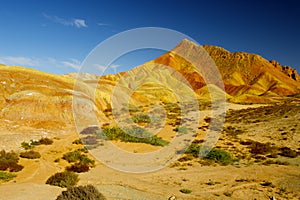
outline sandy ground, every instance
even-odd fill
[[[92,184],[109,199],[119,199],[154,200],[167,199],[173,195],[178,199],[263,199],[268,199],[268,196],[275,196],[279,199],[300,199],[300,169],[299,165],[274,165],[266,166],[259,164],[244,164],[225,166],[204,166],[195,160],[189,165],[174,167],[168,166],[161,170],[155,172],[138,174],[128,173],[117,171],[99,163],[87,173],[80,174],[80,180],[79,185]],[[62,171],[69,164],[62,159],[56,164],[54,160],[61,157],[64,153],[80,147],[71,143],[79,136],[72,131],[61,134],[57,134],[53,144],[48,146],[39,146],[35,149],[40,152],[42,156],[39,160],[31,160],[21,159],[19,163],[25,166],[23,170],[17,173],[18,176],[12,181],[0,185],[0,199],[12,200],[17,199],[48,200],[54,200],[63,189],[45,184],[48,177],[57,172]],[[119,142],[118,146],[123,148],[128,151],[135,152],[152,151],[157,148],[144,144],[136,144],[129,146]],[[242,109],[250,106],[229,104],[226,109]],[[181,193],[179,189],[188,189],[193,191],[189,194]],[[271,182],[272,186],[261,186],[265,182]],[[1,140],[1,145],[8,147],[10,143],[3,144],[3,140]],[[256,107],[261,105],[250,105]]]

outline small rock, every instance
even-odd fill
[[[176,200],[176,197],[175,196],[171,196],[167,199],[170,200]]]

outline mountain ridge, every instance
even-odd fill
[[[237,97],[238,101],[247,101],[248,96],[255,95],[259,97],[264,103],[267,99],[262,99],[263,95],[271,92],[280,97],[299,93],[299,76],[296,70],[287,66],[282,66],[277,62],[273,61],[269,61],[259,55],[242,52],[236,52],[232,53],[221,47],[205,45],[202,47],[211,57],[214,61],[220,72],[224,82],[225,90],[229,95]],[[195,75],[191,69],[191,64],[182,62],[182,59],[172,55],[172,49],[171,51],[155,59],[153,62],[161,64],[169,65],[175,69],[179,70],[189,81],[193,86],[194,80],[198,80],[198,83],[192,88],[199,89],[206,84],[199,74]],[[175,48],[184,48],[189,45],[193,44],[193,47],[186,48],[187,52],[191,49],[198,47],[193,43],[184,41]],[[271,88],[269,85],[271,81],[273,83]],[[184,63],[185,69],[180,66]],[[252,93],[256,90],[255,94]]]
[[[119,99],[123,98],[121,94],[113,93],[117,85],[121,91],[126,91],[132,95],[130,101],[135,104],[149,104],[157,101],[170,102],[177,102],[178,100],[174,92],[188,96],[192,93],[188,90],[189,84],[198,99],[208,101],[212,98],[208,92],[215,92],[226,97],[228,101],[239,103],[264,103],[277,102],[286,97],[300,93],[300,83],[299,76],[296,70],[286,66],[282,66],[276,61],[269,61],[258,55],[245,53],[232,53],[223,48],[206,45],[202,47],[188,40],[182,40],[175,48],[155,59],[125,72],[100,76],[89,74],[82,74],[78,79],[78,73],[63,75],[55,75],[28,68],[0,65],[0,115],[2,119],[18,124],[22,123],[37,128],[48,126],[54,128],[63,129],[66,125],[75,123],[72,115],[73,105],[72,98],[78,98],[79,106],[83,116],[89,118],[89,113],[85,111],[87,104],[95,108],[96,117],[106,120],[102,112],[107,109],[111,109],[111,103],[113,94]],[[223,79],[225,92],[220,86],[207,84],[194,65],[175,53],[177,49],[189,55],[197,50],[203,48],[216,64]],[[95,95],[95,99],[91,99],[90,94]],[[76,83],[76,91],[73,89]]]

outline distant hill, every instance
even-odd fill
[[[0,119],[8,123],[8,126],[19,124],[36,128],[47,129],[62,129],[74,122],[72,111],[72,99],[74,96],[82,100],[79,107],[94,102],[86,96],[88,85],[82,82],[77,82],[77,91],[73,91],[75,79],[66,76],[54,75],[27,68],[1,65],[0,68]],[[95,105],[100,109],[104,109],[107,104],[97,100]]]
[[[0,118],[5,121],[25,124],[32,127],[41,128],[61,129],[66,125],[74,123],[72,112],[72,102],[73,98],[77,99],[76,104],[82,114],[82,118],[89,118],[92,112],[99,118],[104,119],[102,111],[111,108],[112,94],[121,107],[124,103],[139,104],[148,104],[159,101],[170,102],[177,102],[179,98],[185,99],[193,93],[201,100],[210,100],[209,91],[225,96],[228,101],[243,103],[256,103],[278,101],[283,98],[300,93],[300,77],[296,71],[290,67],[281,65],[275,61],[269,61],[258,55],[241,52],[232,53],[220,47],[206,45],[201,47],[187,40],[183,40],[178,46],[154,60],[125,72],[100,77],[92,74],[81,74],[80,79],[76,81],[78,74],[74,73],[66,75],[54,75],[27,68],[11,66],[0,65]],[[195,53],[198,48],[204,48],[215,62],[223,79],[225,91],[217,85],[207,84],[191,63],[174,53],[179,50],[196,57]],[[193,91],[183,83],[187,80]],[[130,101],[126,103],[126,95],[130,96]],[[93,111],[87,111],[87,104]],[[76,91],[73,90],[76,82]],[[168,66],[168,68],[160,66]],[[93,94],[95,98],[91,98]]]

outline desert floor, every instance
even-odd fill
[[[80,181],[78,185],[93,184],[108,199],[147,199],[151,200],[166,199],[173,195],[178,199],[266,199],[270,196],[274,196],[278,199],[300,199],[300,156],[293,158],[281,156],[270,158],[264,155],[256,157],[249,153],[249,148],[240,142],[250,140],[265,143],[269,142],[279,147],[287,146],[299,153],[300,131],[300,107],[298,103],[290,107],[280,108],[255,105],[246,105],[228,104],[226,108],[229,112],[220,138],[215,146],[229,152],[234,157],[240,159],[232,164],[225,166],[209,162],[204,162],[199,158],[190,159],[185,161],[177,161],[160,170],[149,173],[127,173],[112,169],[99,162],[88,172],[79,174]],[[46,133],[35,132],[29,138],[28,133],[34,130],[18,127],[12,129],[6,124],[1,137],[0,147],[7,150],[12,149],[19,150],[20,142],[39,138],[46,135],[55,141],[52,145],[43,145],[35,147],[35,150],[41,152],[42,158],[35,160],[21,158],[19,163],[25,168],[17,174],[16,178],[0,185],[0,199],[11,199],[54,200],[64,189],[58,187],[46,185],[46,180],[55,173],[63,170],[69,164],[61,158],[58,163],[53,161],[61,157],[66,152],[77,149],[81,146],[71,143],[78,138],[78,134],[71,128],[63,133],[54,131]],[[145,144],[130,144],[119,142],[114,143],[120,147],[132,152],[138,153],[156,150],[157,147]],[[198,139],[204,139],[208,124],[203,119],[199,128]],[[179,191],[183,189],[188,189],[192,191],[189,195]],[[281,162],[266,163],[267,160],[278,160]],[[166,131],[172,132],[172,127],[166,127]],[[202,116],[202,119],[209,117]],[[165,137],[170,134],[165,133]]]

